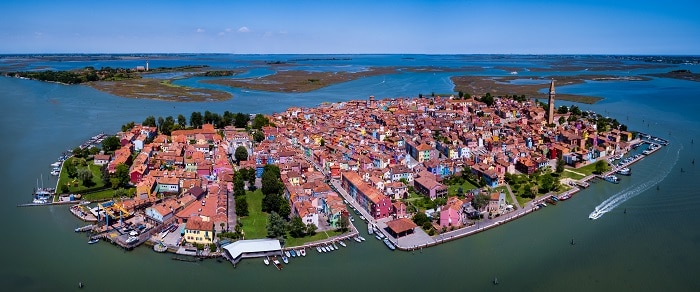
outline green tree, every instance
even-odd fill
[[[93,175],[91,171],[87,168],[81,168],[77,170],[77,178],[81,180],[84,186],[89,187],[95,184],[92,181]]]
[[[459,91],[458,94],[459,99],[462,99],[464,96],[464,92],[463,91]]]
[[[186,127],[187,123],[186,117],[184,115],[180,114],[179,114],[177,118],[177,122],[180,127],[184,129]]]
[[[539,189],[540,193],[546,193],[553,190],[555,186],[555,180],[551,173],[548,172],[542,176],[540,186],[539,184]]]
[[[561,106],[557,109],[557,113],[560,114],[565,114],[569,112],[569,108],[566,106]]]
[[[594,167],[595,171],[594,172],[598,174],[601,174],[607,171],[608,169],[608,164],[603,160],[599,160],[595,163]]]
[[[291,236],[295,238],[299,238],[305,236],[306,234],[306,226],[303,222],[301,218],[298,216],[293,216],[289,225],[289,232]]]
[[[269,216],[267,227],[267,231],[268,233],[267,237],[280,239],[282,241],[284,237],[287,232],[287,223],[280,215],[275,212],[271,212]]]
[[[153,116],[148,116],[142,123],[143,126],[156,127],[156,118]]]
[[[191,116],[190,117],[190,126],[194,128],[199,128],[202,126],[203,122],[202,114],[199,112],[192,112]]]
[[[282,182],[280,180],[280,171],[278,166],[269,164],[264,167],[262,176],[261,181],[262,187],[262,191],[266,196],[270,194],[281,194],[283,186]]]
[[[339,230],[342,232],[347,232],[350,225],[350,222],[348,216],[346,215],[342,215],[342,213],[339,222]]]
[[[238,165],[240,162],[241,161],[246,161],[248,157],[248,152],[245,146],[238,146],[235,151],[234,156]]]
[[[556,173],[562,173],[564,171],[565,161],[563,159],[559,158],[558,158],[556,162]]]
[[[560,116],[560,119],[559,117],[558,122],[560,125],[565,123],[566,121],[565,117],[564,116]]]
[[[253,134],[253,138],[255,142],[262,142],[265,138],[264,134],[260,131],[254,131]]]
[[[246,127],[249,120],[249,115],[239,112],[234,115],[234,126],[237,128],[244,128]]]
[[[576,106],[574,106],[576,105],[572,106],[569,110],[573,115],[580,116],[582,115],[582,111]]]
[[[74,162],[75,159],[70,159],[72,160],[66,160],[63,167],[67,174],[69,178],[76,178],[77,174],[77,168]]]
[[[114,177],[116,180],[117,185],[115,187],[113,184],[113,188],[114,188],[121,186],[127,186],[130,180],[129,171],[129,167],[125,164],[121,163],[116,166]]]
[[[72,155],[75,157],[79,158],[81,157],[85,157],[83,149],[82,149],[79,147],[75,147],[72,151]]]
[[[291,207],[288,200],[281,196],[279,196],[280,200],[278,211],[281,217],[288,218],[291,212]]]
[[[252,124],[252,128],[255,129],[259,130],[263,128],[262,127],[270,125],[269,124],[269,119],[263,115],[261,114],[256,114],[253,120]]]
[[[474,196],[472,202],[472,206],[477,210],[481,209],[487,205],[490,199],[491,198],[487,195],[480,192]]]
[[[307,225],[306,226],[306,230],[305,230],[307,235],[311,235],[312,236],[316,234],[317,226],[315,224],[311,223]]]
[[[96,147],[94,146],[90,148],[89,148],[88,152],[90,155],[94,155],[98,154],[100,150]]]
[[[113,152],[118,149],[121,145],[120,139],[118,137],[114,136],[107,136],[102,142],[102,149],[106,152]]]
[[[109,186],[110,184],[110,176],[107,165],[102,165],[100,169],[102,182],[105,186]]]
[[[248,216],[249,214],[248,204],[246,199],[245,196],[237,196],[235,199],[235,205],[236,203],[235,209],[237,216],[241,217]]]
[[[426,223],[430,224],[430,219],[422,212],[418,212],[412,217],[412,221],[417,224],[415,225],[422,226]]]

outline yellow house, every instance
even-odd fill
[[[185,233],[184,237],[187,242],[207,245],[213,243],[215,234],[214,233],[214,225],[212,221],[205,220],[198,216],[193,216],[188,219],[185,228]]]

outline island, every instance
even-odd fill
[[[269,116],[226,112],[220,120],[218,114],[193,112],[189,117],[149,117],[141,123],[128,122],[117,135],[97,135],[57,162],[59,181],[52,199],[48,189],[37,190],[34,198],[50,198],[35,204],[72,203],[71,212],[89,224],[74,231],[91,232],[89,244],[105,240],[129,250],[143,244],[152,245],[155,251],[177,253],[173,259],[188,261],[221,256],[235,264],[244,258],[263,257],[263,262],[281,269],[293,257],[306,255],[307,249],[323,253],[360,244],[370,235],[383,242],[391,250],[414,251],[481,232],[566,200],[596,179],[618,184],[618,175],[632,175],[629,166],[669,144],[666,140],[630,130],[615,119],[571,106],[556,107],[555,81],[550,81],[547,103],[517,96],[466,95],[358,100],[323,104],[313,108],[292,108]],[[596,210],[589,218],[598,219],[606,210]],[[154,120],[163,120],[157,128]]]

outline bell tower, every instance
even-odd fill
[[[548,101],[548,110],[547,123],[549,124],[553,124],[554,114],[554,107],[555,89],[554,80],[552,80],[550,85]]]

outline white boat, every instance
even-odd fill
[[[321,249],[324,253],[329,252],[328,248],[326,246],[322,246]]]
[[[301,255],[305,257],[306,255],[306,253],[305,248],[300,250],[301,254]]]
[[[288,257],[284,256],[282,256],[282,261],[286,264],[290,263],[289,262]]]
[[[58,167],[62,164],[60,163],[62,162],[59,161],[55,162],[49,165],[52,167]]]
[[[365,241],[365,238],[361,236],[358,236],[358,237],[361,241]]]
[[[270,263],[269,259],[267,258],[266,258],[263,260],[265,265],[269,265]]]
[[[362,241],[357,237],[353,237],[353,238],[356,242],[360,243]]]
[[[625,167],[626,168],[622,168],[616,171],[617,174],[624,175],[631,175],[631,172],[629,168]]]
[[[284,255],[288,258],[292,255],[290,253],[288,250],[284,252]]]
[[[347,247],[347,246],[342,239],[341,241],[340,239],[339,243],[341,246],[346,247]]]
[[[94,244],[99,242],[99,239],[95,238],[91,239],[88,241],[88,244]]]
[[[374,233],[374,229],[371,223],[368,223],[368,234],[372,235]]]
[[[383,240],[385,244],[386,244],[389,249],[394,250],[395,250],[395,246],[388,240],[390,239],[385,239]]]
[[[320,253],[322,252],[321,248],[318,246],[316,246],[316,250]]]
[[[60,171],[54,170],[49,173],[54,176],[58,176],[60,173]]]
[[[617,176],[613,175],[608,175],[604,177],[605,180],[609,182],[617,184],[618,182],[619,184],[619,178]]]

